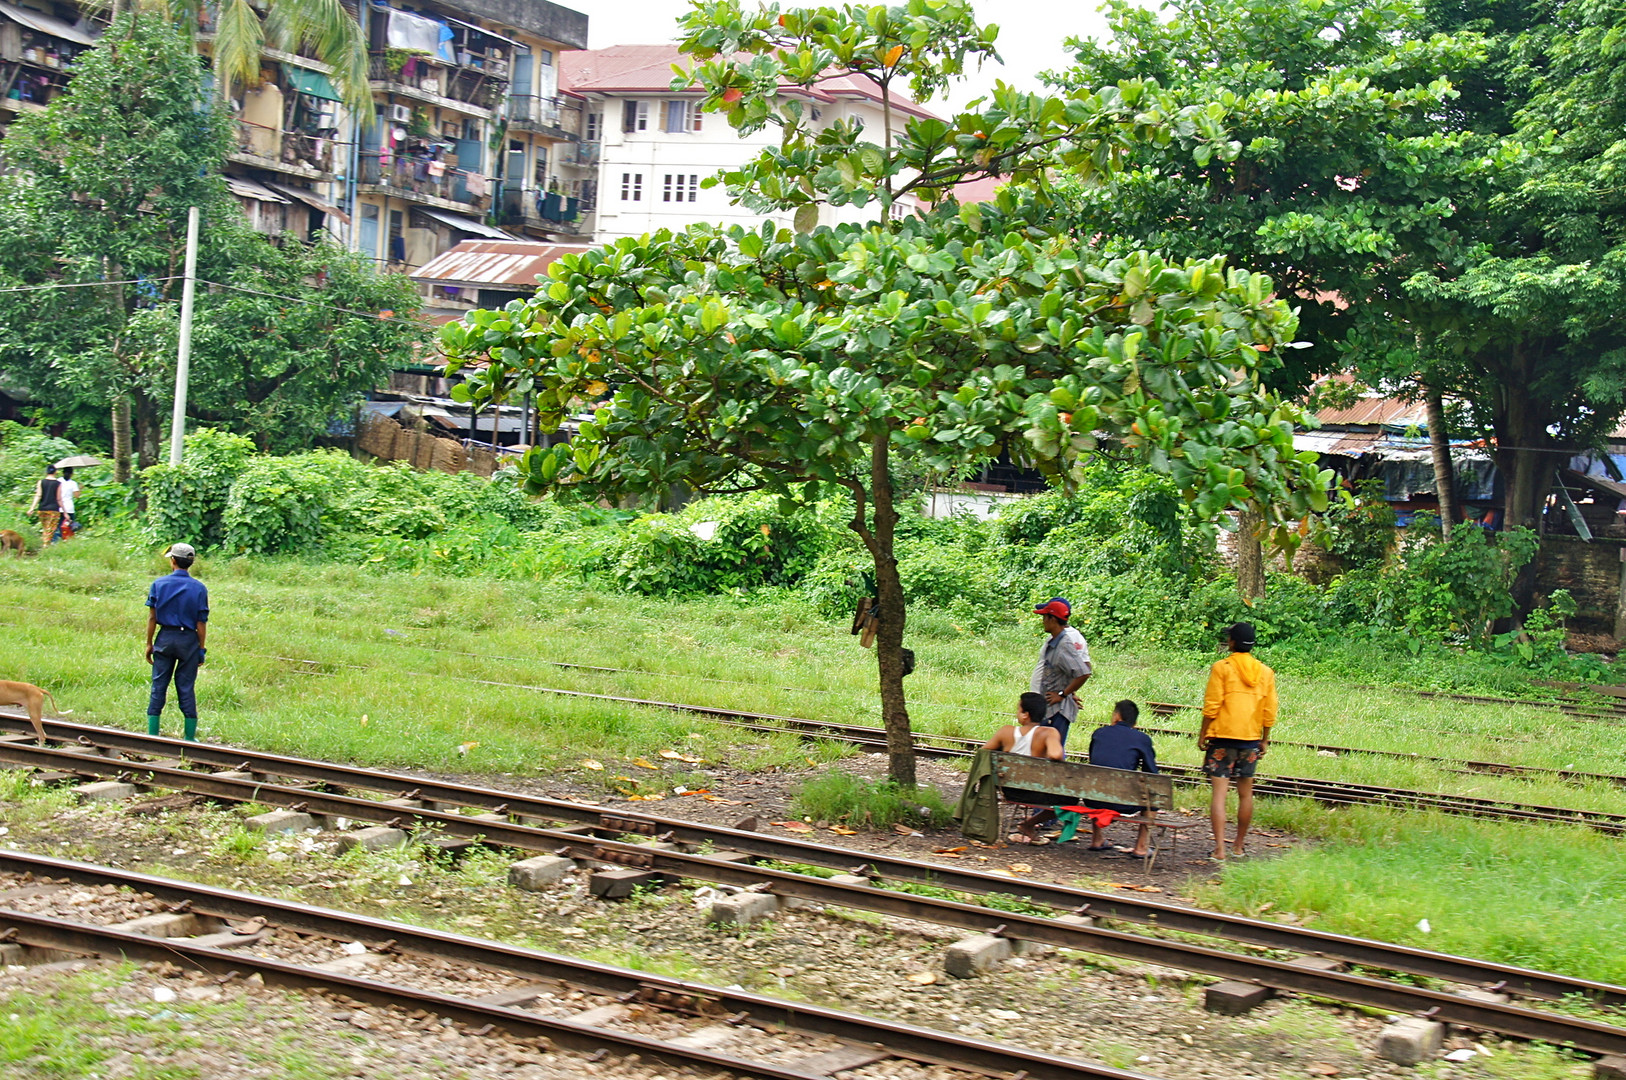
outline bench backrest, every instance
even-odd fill
[[[1154,809],[1173,809],[1173,781],[1169,776],[998,752],[993,752],[992,760],[996,781],[1000,787],[1008,787],[1074,798],[1081,802],[1090,801],[1133,805]]]

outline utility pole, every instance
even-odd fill
[[[199,238],[199,208],[194,206],[189,209],[185,264],[178,344],[176,375],[169,464],[173,467],[182,463],[196,279],[196,267]]]

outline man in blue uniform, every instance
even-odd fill
[[[173,572],[152,582],[147,601],[149,615],[146,637],[146,658],[152,669],[151,693],[147,713],[149,735],[159,735],[161,715],[172,678],[184,722],[184,738],[196,740],[197,712],[194,685],[198,669],[204,663],[208,606],[207,588],[188,573],[197,555],[192,545],[175,542],[166,553]]]

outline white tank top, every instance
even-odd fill
[[[1017,755],[1032,756],[1032,742],[1040,726],[1036,725],[1023,734],[1019,727],[1014,738],[1012,748],[1010,752]]]

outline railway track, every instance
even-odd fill
[[[1462,758],[1449,758],[1404,752],[1342,746],[1281,739],[1273,736],[1272,745],[1298,747],[1342,756],[1349,755],[1375,756],[1400,760],[1438,764],[1467,774],[1478,773],[1534,778],[1552,778],[1574,783],[1600,783],[1626,787],[1626,776],[1585,772],[1577,770],[1524,766]],[[1169,703],[1151,702],[1147,706],[1156,716],[1168,716],[1191,707]],[[1149,733],[1190,737],[1194,733],[1181,729],[1138,724],[1139,729]]]
[[[123,777],[151,786],[185,790],[227,801],[252,801],[363,822],[414,826],[470,841],[742,887],[765,887],[777,895],[1131,959],[1401,1013],[1425,1013],[1466,1027],[1558,1043],[1601,1054],[1626,1053],[1626,1028],[1513,1004],[1478,1000],[1459,993],[1339,971],[1314,970],[1278,956],[1319,956],[1381,971],[1546,1000],[1584,997],[1606,1008],[1626,1007],[1626,988],[1208,911],[1005,877],[823,844],[458,784],[52,721],[46,729],[54,738],[85,741],[61,748],[35,748],[20,733],[27,719],[1,714],[0,760],[68,776]],[[1017,893],[1032,903],[1108,921],[1218,939],[1224,949],[1039,915],[1023,914],[905,891],[911,885],[927,885],[972,897]],[[784,864],[822,867],[858,875],[834,880],[781,868]],[[391,803],[339,792],[357,791],[397,796]],[[190,771],[186,763],[230,770],[226,775]],[[475,818],[451,808],[480,808],[486,816]],[[1276,953],[1266,957],[1238,950],[1238,946]],[[752,865],[751,859],[771,859],[781,866]],[[159,758],[141,762],[117,754]]]
[[[1610,835],[1626,835],[1626,814],[1526,804],[1489,799],[1288,776],[1256,777],[1254,792],[1259,794],[1313,799],[1329,805],[1376,805],[1412,809],[1428,809],[1463,815],[1550,824],[1580,824]],[[770,733],[788,733],[835,740],[878,753],[886,750],[885,732],[880,728],[772,714],[758,714],[711,706],[627,697],[539,685],[457,676],[437,676],[424,673],[405,673],[414,677],[433,678],[447,677],[483,686],[524,690],[558,696],[677,711],[704,717],[717,724]],[[970,757],[982,744],[977,740],[925,732],[915,732],[916,752],[926,757]],[[1207,784],[1198,767],[1161,764],[1161,771],[1189,787]],[[1626,779],[1597,774],[1568,772],[1573,779],[1626,784]],[[1483,763],[1485,770],[1467,768],[1463,771],[1506,772],[1515,775],[1521,767]],[[1154,703],[1172,711],[1181,708],[1167,703]]]
[[[482,1030],[500,1029],[518,1037],[541,1037],[569,1050],[627,1055],[765,1080],[827,1080],[835,1072],[879,1062],[945,1066],[971,1076],[1024,1076],[1039,1080],[1148,1080],[1141,1075],[1095,1063],[855,1014],[322,908],[103,866],[0,850],[0,873],[18,875],[11,891],[0,880],[0,935],[11,943],[70,953],[182,964],[217,976],[260,977],[269,985],[318,990],[400,1010],[429,1012]],[[276,936],[305,935],[367,946],[369,961],[388,958],[407,967],[421,958],[510,977],[515,986],[476,998],[353,971],[296,963],[276,955]],[[157,937],[125,927],[101,925],[12,909],[7,896],[37,898],[70,885],[119,888],[152,897],[186,917],[189,928],[213,932],[191,937]],[[687,1030],[670,1038],[618,1027],[634,1009],[662,1014],[663,1022],[636,1026]],[[240,919],[253,924],[250,933],[236,935],[226,930]],[[737,1042],[749,1043],[750,1056],[726,1051]],[[586,1002],[565,999],[570,990],[592,995]]]

